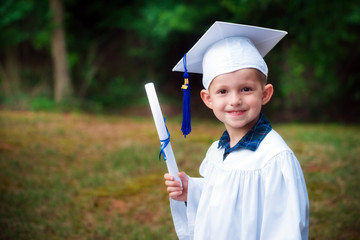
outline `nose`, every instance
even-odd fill
[[[233,93],[232,95],[231,93],[230,104],[232,106],[236,106],[241,105],[242,101],[241,96],[239,93]]]

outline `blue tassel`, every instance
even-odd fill
[[[186,53],[183,58],[184,70],[184,83],[181,88],[183,89],[183,118],[182,125],[181,129],[185,138],[191,131],[191,111],[190,104],[191,106],[190,95],[189,76],[186,66]]]

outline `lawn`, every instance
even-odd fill
[[[82,114],[41,113],[0,111],[0,239],[77,239],[176,239],[169,208],[167,194],[163,181],[163,175],[166,171],[166,164],[158,159],[160,143],[151,117],[98,116]],[[310,239],[360,239],[360,188],[358,187],[360,167],[360,125],[318,124],[274,124],[273,128],[280,133],[294,151],[302,165],[310,198]],[[193,176],[198,176],[197,170],[209,145],[221,135],[224,127],[216,122],[195,120],[193,124],[193,131],[185,140],[181,134],[179,119],[167,119],[167,125],[171,135],[171,142],[180,169]]]

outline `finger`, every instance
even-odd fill
[[[167,189],[168,193],[181,192],[183,191],[183,188],[181,187],[167,187]]]
[[[187,174],[184,172],[179,172],[178,175],[181,179],[186,179],[187,178]]]
[[[183,187],[175,186],[168,186],[167,188],[168,192],[183,191]]]
[[[176,187],[182,186],[181,185],[179,181],[170,181],[166,180],[165,183],[166,186],[173,187],[171,186]]]
[[[172,181],[174,180],[174,177],[171,175],[167,173],[164,175],[164,179]]]
[[[178,192],[173,192],[169,193],[169,196],[172,198],[176,198],[182,195],[182,191],[176,191]]]

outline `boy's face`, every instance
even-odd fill
[[[266,84],[260,79],[258,70],[249,68],[247,68],[224,74],[217,76],[212,82],[208,90],[201,90],[201,97],[206,105],[211,109],[219,120],[224,123],[229,133],[233,131],[240,132],[244,134],[252,128],[257,121],[263,105],[269,101],[273,92],[273,88],[271,84],[264,85]]]

